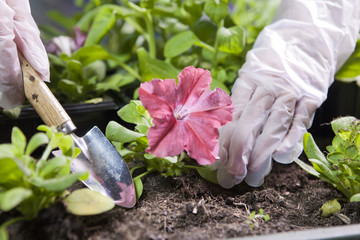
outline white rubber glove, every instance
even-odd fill
[[[220,159],[213,167],[218,169],[217,175],[219,184],[228,189],[244,180],[251,186],[260,186],[271,169],[272,158],[281,163],[289,163],[299,156],[303,150],[302,143],[303,135],[311,125],[315,111],[322,103],[326,99],[328,88],[333,81],[335,73],[351,54],[354,49],[359,31],[360,19],[360,0],[284,0],[280,4],[273,23],[266,27],[259,35],[252,50],[248,52],[245,63],[239,72],[239,76],[232,90],[232,98],[235,108],[233,122],[220,129]]]
[[[49,82],[49,64],[46,52],[40,37],[40,33],[37,26],[32,17],[28,0],[0,0],[0,106],[6,108],[12,108],[22,103],[24,99],[24,94],[22,76],[17,51],[19,50],[44,80]]]

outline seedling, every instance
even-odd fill
[[[69,193],[65,190],[78,180],[86,180],[88,173],[84,172],[74,174],[70,173],[70,161],[76,157],[80,152],[79,148],[75,148],[71,137],[59,132],[53,127],[49,127],[42,125],[38,127],[41,132],[35,134],[27,144],[26,138],[19,128],[13,127],[11,138],[12,144],[0,144],[0,211],[5,212],[15,209],[21,213],[22,217],[11,219],[4,223],[0,227],[0,239],[8,239],[6,227],[20,220],[30,220],[38,216],[39,211],[64,198]],[[66,206],[70,212],[74,208],[73,203],[75,198],[84,204],[84,198],[93,200],[88,202],[104,201],[108,201],[105,196],[98,197],[97,193],[87,189],[74,196],[71,194],[64,199]],[[114,206],[113,202],[110,203],[106,202],[106,206],[102,206],[95,211],[92,209],[91,214],[98,213],[109,210]],[[51,157],[52,150],[60,148],[62,154],[55,157]],[[42,151],[38,159],[33,156],[35,151]],[[86,211],[76,213],[82,215],[86,215]]]
[[[257,225],[259,224],[258,221],[258,219],[261,219],[265,221],[266,222],[270,220],[270,216],[268,214],[264,214],[264,210],[263,209],[259,209],[259,213],[257,214],[256,215],[256,211],[252,211],[249,216],[246,220],[245,222],[249,224],[251,224],[250,225],[252,229]]]

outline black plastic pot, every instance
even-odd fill
[[[62,105],[78,129],[74,132],[79,136],[82,136],[88,132],[93,126],[98,126],[104,133],[107,123],[112,120],[119,121],[121,119],[117,116],[117,112],[121,107],[112,101],[106,101],[96,104],[72,104]],[[28,139],[37,132],[37,126],[44,124],[43,122],[32,107],[26,107],[22,109],[21,114],[18,119],[12,119],[0,113],[0,143],[7,143],[11,142],[11,131],[14,126],[18,126]]]

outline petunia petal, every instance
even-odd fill
[[[209,89],[211,81],[211,75],[208,70],[198,69],[190,66],[185,68],[178,76],[179,82],[177,87],[174,79],[163,80],[155,79],[149,82],[141,84],[139,91],[139,96],[144,106],[149,112],[153,120],[154,126],[150,128],[148,133],[149,147],[148,151],[154,155],[159,157],[174,156],[180,154],[184,149],[200,164],[212,164],[218,156],[219,148],[218,140],[219,135],[218,128],[232,120],[233,108],[230,97],[226,92],[220,89],[213,91]]]
[[[219,149],[218,141],[217,139],[219,135],[218,129],[213,127],[214,123],[212,120],[201,118],[203,117],[191,116],[186,121],[186,140],[185,149],[192,158],[196,160],[199,164],[204,165],[208,165],[213,163],[218,155]]]
[[[154,127],[151,127],[148,132],[149,147],[148,152],[154,155],[160,157],[175,156],[179,154],[184,150],[185,140],[186,134],[185,136],[186,130],[184,129],[184,125],[181,121],[177,121],[173,116],[168,118],[160,119],[154,119]]]
[[[190,106],[194,104],[198,100],[205,89],[209,89],[212,80],[210,71],[199,68],[195,68],[191,66],[185,68],[179,75],[178,78],[177,95],[177,104],[184,106]]]
[[[164,80],[156,79],[151,80],[153,81],[142,83],[140,86],[139,93],[139,97],[143,105],[149,112],[152,118],[162,118],[166,115],[173,115],[173,108],[175,108],[176,95],[175,93],[176,87],[176,83],[174,79],[168,79]]]

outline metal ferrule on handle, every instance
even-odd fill
[[[18,52],[22,73],[24,85],[24,90],[27,100],[31,103],[34,108],[46,125],[51,126],[55,126],[60,131],[68,133],[73,132],[76,128],[71,119],[62,106],[55,97],[45,83],[20,52]]]

